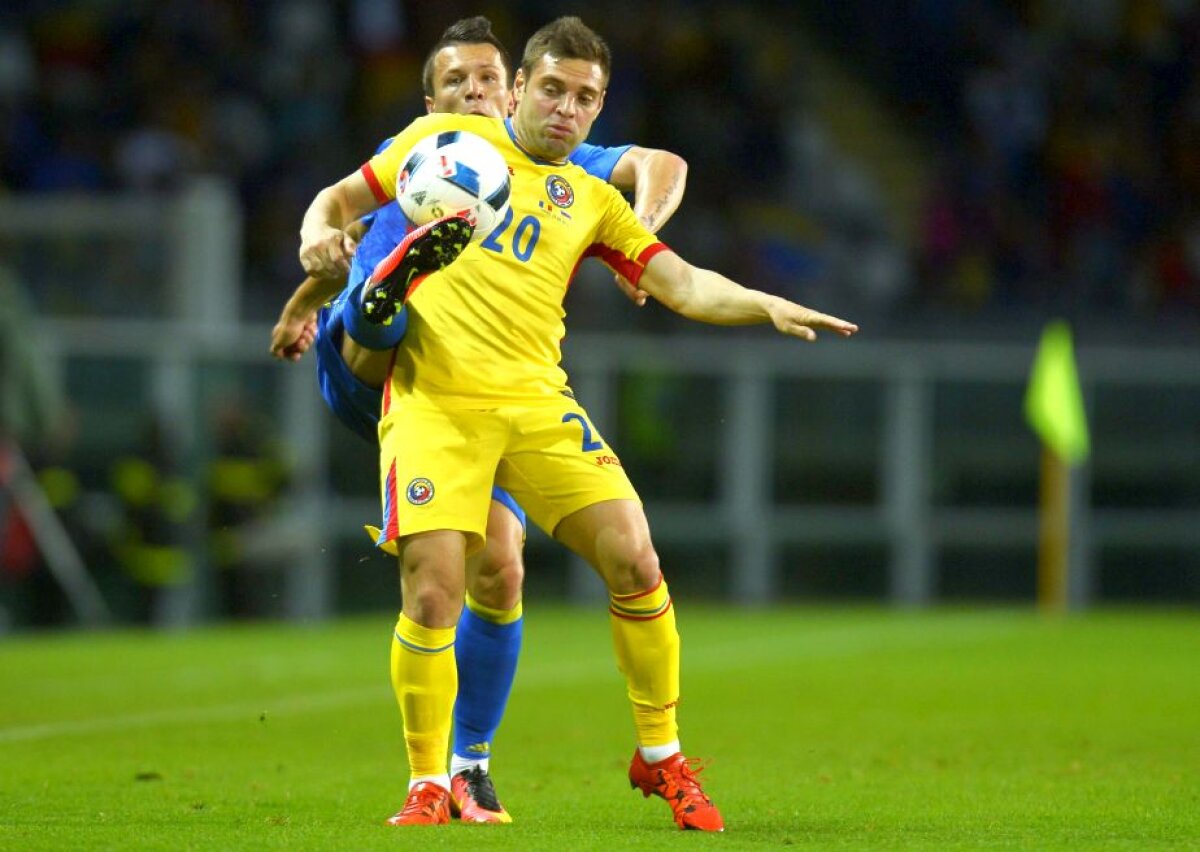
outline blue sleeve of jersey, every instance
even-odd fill
[[[633,146],[630,144],[608,148],[583,143],[568,157],[569,161],[579,166],[592,175],[607,182],[611,179],[612,172],[620,158]]]

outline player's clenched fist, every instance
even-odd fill
[[[351,236],[342,230],[326,227],[311,234],[301,231],[300,262],[306,274],[319,278],[330,278],[343,277],[348,274],[351,262],[358,245]]]

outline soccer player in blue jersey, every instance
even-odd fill
[[[395,198],[397,178],[412,144],[432,134],[469,130],[499,149],[511,168],[511,218],[440,271],[433,273],[408,300],[408,330],[387,381],[379,433],[384,520],[380,546],[399,557],[403,605],[392,640],[392,683],[401,709],[411,778],[405,807],[388,822],[399,825],[440,824],[450,821],[451,783],[444,764],[457,688],[455,642],[466,582],[465,559],[483,546],[492,485],[508,489],[535,522],[591,564],[608,585],[614,649],[631,700],[637,744],[628,774],[632,786],[667,801],[680,828],[720,832],[724,822],[680,748],[676,712],[679,696],[679,640],[673,608],[640,500],[615,455],[571,393],[560,365],[565,293],[576,264],[585,256],[599,255],[668,308],[695,320],[726,325],[772,323],[779,332],[811,341],[819,328],[848,337],[858,329],[851,323],[740,285],[716,273],[689,265],[646,229],[615,190],[568,162],[602,108],[612,60],[606,44],[576,17],[547,24],[528,41],[516,81],[513,119],[435,114],[416,120],[359,170],[317,193],[302,222],[300,260],[308,275],[338,276],[348,259],[345,226]]]
[[[524,513],[506,492],[495,489],[487,523],[485,548],[467,562],[466,603],[458,624],[456,649],[459,689],[455,709],[450,771],[453,807],[465,822],[507,822],[511,819],[499,802],[489,771],[490,751],[513,682],[522,634],[521,592],[524,570],[521,555],[524,536]],[[410,268],[418,264],[414,257],[436,234],[417,235],[415,251],[409,225],[395,203],[380,208],[364,237],[356,228],[357,245],[347,285],[334,303],[313,316],[315,307],[331,295],[328,280],[310,279],[300,286],[284,310],[274,332],[270,350],[278,357],[297,359],[315,342],[322,390],[331,407],[349,428],[373,443],[377,440],[382,385],[386,378],[392,348],[402,336],[408,318],[402,313],[384,327],[365,322],[357,300],[366,276],[402,244],[398,254]],[[429,53],[423,74],[427,111],[505,117],[511,109],[510,59],[485,18],[475,17],[452,24]],[[630,146],[605,148],[583,144],[572,153],[570,160],[622,190],[635,190],[634,211],[650,231],[657,231],[677,208],[684,189],[687,164],[669,152]],[[646,295],[617,275],[617,282],[635,302],[643,303]]]

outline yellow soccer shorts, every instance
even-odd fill
[[[508,490],[532,520],[550,535],[563,518],[591,505],[612,499],[639,499],[618,458],[576,401],[564,395],[533,404],[507,405],[485,410],[440,407],[433,400],[405,396],[395,401],[380,425],[383,524],[376,545],[394,554],[396,538],[427,531],[449,529],[466,533],[468,555],[482,548],[493,484]]]

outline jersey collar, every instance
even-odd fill
[[[506,129],[515,147],[527,156],[530,160],[536,164],[541,165],[562,166],[567,164],[568,160],[556,161],[548,160],[540,158],[525,149],[518,140],[513,127],[511,117],[506,117],[504,121]]]

